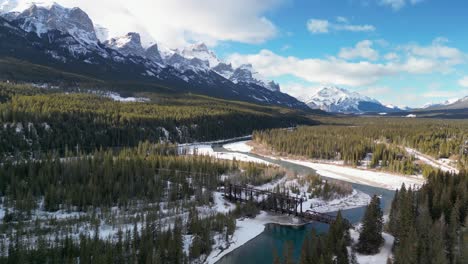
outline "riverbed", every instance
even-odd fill
[[[302,243],[305,237],[313,229],[320,233],[327,232],[328,225],[320,223],[314,222],[305,225],[297,226],[273,224],[267,224],[262,233],[236,249],[227,254],[216,262],[218,264],[226,264],[243,263],[241,264],[273,263],[274,251],[281,255],[285,242],[293,243],[294,255],[298,260],[300,254]],[[248,148],[243,148],[231,150],[226,149],[221,146],[217,146],[212,148],[214,152],[230,153],[237,153],[241,152],[243,155],[269,163],[278,165],[291,170],[295,171],[299,174],[306,174],[317,173],[314,169],[303,165],[280,159],[273,159],[250,153]],[[351,183],[354,189],[363,192],[372,196],[375,194],[381,196],[381,205],[385,213],[389,213],[390,205],[394,195],[394,191],[386,189],[355,183]],[[356,223],[360,222],[366,207],[360,207],[342,211],[343,216],[351,222]],[[333,212],[330,214],[335,214],[338,212]]]

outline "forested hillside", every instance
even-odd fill
[[[429,120],[369,118],[342,120],[336,119],[327,121],[339,122],[337,124],[307,127],[302,127],[292,130],[275,129],[255,132],[254,139],[257,143],[262,144],[281,154],[302,156],[313,159],[344,160],[345,164],[354,165],[362,165],[366,158],[371,168],[381,168],[406,174],[413,174],[423,169],[415,164],[413,157],[405,151],[405,147],[410,147],[437,158],[450,158],[458,162],[458,168],[465,168],[468,164],[468,122],[464,121]]]
[[[113,147],[136,146],[140,141],[149,140],[155,142],[161,141],[182,142],[202,141],[248,135],[255,129],[293,126],[297,124],[310,124],[315,123],[294,110],[273,107],[266,107],[240,102],[227,101],[208,97],[192,95],[174,95],[150,93],[141,94],[149,102],[117,102],[101,94],[85,93],[78,93],[79,88],[64,90],[55,87],[47,89],[21,85],[4,84],[0,84],[0,150],[8,156],[37,156],[39,152],[56,151],[63,153],[68,149],[90,151],[102,147]]]

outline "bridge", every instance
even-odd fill
[[[246,186],[231,184],[227,184],[224,189],[224,196],[227,200],[235,202],[251,202],[256,204],[261,209],[283,214],[293,215],[307,221],[315,221],[323,223],[330,224],[336,220],[335,216],[317,212],[310,210],[303,211],[302,204],[304,199],[284,194],[278,193],[270,191],[257,189]],[[353,227],[348,220],[344,219],[349,227]]]

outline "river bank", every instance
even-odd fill
[[[262,211],[254,218],[248,218],[238,219],[236,223],[236,229],[229,243],[223,242],[221,237],[215,244],[215,248],[207,258],[205,263],[215,263],[225,256],[259,236],[264,232],[266,225],[271,224],[275,224],[283,226],[302,226],[308,224],[300,219],[293,216],[280,215],[268,212]],[[370,196],[363,192],[354,189],[351,194],[344,197],[337,198],[327,201],[319,198],[307,199],[303,204],[303,208],[311,208],[313,205],[314,211],[325,213],[335,212],[341,210],[347,210],[355,208],[359,208],[367,205],[370,200]],[[242,158],[249,161],[265,163],[267,161],[247,155],[253,149],[245,143],[249,141],[243,141],[227,144],[223,146],[228,152],[217,152],[207,145],[199,146],[201,145],[193,146],[192,154],[197,152],[197,148],[201,149],[203,154],[217,157]],[[287,179],[283,179],[257,187],[259,189],[272,189],[281,184],[284,184]]]
[[[260,145],[251,143],[253,141],[243,141],[225,145],[225,148],[233,151],[240,150],[245,153],[251,153],[271,159],[277,159],[304,166],[314,169],[319,175],[326,177],[353,183],[356,183],[391,190],[395,190],[401,187],[403,183],[407,186],[411,186],[417,188],[423,184],[426,180],[420,175],[412,175],[410,176],[364,168],[364,167],[357,168],[343,165],[343,161],[331,161],[309,160],[303,158],[291,156],[286,157],[270,151]]]

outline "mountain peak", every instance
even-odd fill
[[[399,111],[400,109],[392,106],[390,107],[382,105],[378,100],[362,95],[357,92],[350,91],[346,89],[334,86],[326,86],[318,90],[313,96],[303,101],[314,109],[319,109],[330,112],[351,113],[378,112],[386,112]]]
[[[195,51],[202,51],[209,52],[209,50],[205,43],[201,42],[200,43],[196,43],[188,46],[185,48],[188,49]]]
[[[14,21],[19,27],[28,32],[34,32],[39,36],[53,30],[57,30],[63,33],[69,34],[81,43],[97,45],[98,41],[94,28],[93,22],[85,12],[79,8],[66,8],[56,3],[49,5],[39,5],[35,3],[28,8],[17,14],[13,18]]]
[[[452,99],[445,100],[444,102],[436,103],[432,102],[424,104],[422,107],[422,109],[425,109],[439,107],[448,106],[456,103],[460,101],[463,101],[463,99],[456,98],[452,98]]]
[[[158,44],[153,44],[147,49],[145,54],[147,58],[151,60],[156,62],[161,63],[163,62],[160,51],[159,50]]]
[[[127,56],[130,55],[144,56],[145,55],[145,51],[143,47],[142,47],[140,34],[134,32],[130,32],[125,35],[120,37],[113,38],[105,42],[106,45],[117,50],[123,54]]]
[[[196,43],[198,44],[193,44],[185,47],[181,52],[181,55],[189,59],[197,58],[198,59],[208,62],[210,67],[215,67],[221,62],[214,53],[215,52],[210,51],[207,46],[203,43]]]

